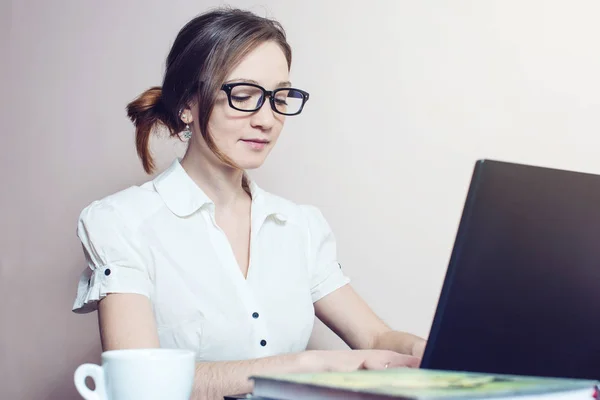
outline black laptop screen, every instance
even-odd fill
[[[596,379],[600,378],[600,176],[492,161],[480,161],[476,166],[446,277],[422,366],[426,368]]]

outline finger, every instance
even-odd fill
[[[423,340],[413,345],[412,354],[414,356],[422,358],[424,353],[427,342],[428,341]]]
[[[392,358],[394,359],[389,360],[388,368],[404,367],[417,368],[419,367],[421,360],[420,358],[414,356],[402,355],[397,355],[399,356]]]
[[[362,365],[364,369],[375,370],[383,370],[397,365],[392,362],[390,358],[374,357],[365,360]]]

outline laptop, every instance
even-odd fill
[[[435,369],[589,379],[600,379],[600,176],[591,174],[490,160],[476,162],[467,196],[421,366],[427,369]]]

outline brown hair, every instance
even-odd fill
[[[208,129],[208,122],[218,93],[227,75],[241,60],[247,54],[262,43],[272,40],[279,44],[285,55],[289,69],[291,65],[292,53],[282,26],[277,22],[240,9],[221,8],[200,15],[188,22],[179,32],[168,55],[162,87],[155,86],[148,89],[127,105],[127,114],[136,127],[136,147],[145,171],[150,174],[154,169],[154,164],[149,148],[150,135],[156,124],[161,124],[169,130],[171,136],[177,135],[185,126],[179,117],[180,110],[186,107],[194,100],[198,100],[198,115],[196,116],[202,136],[213,153],[223,162],[233,167],[239,168],[216,147]]]

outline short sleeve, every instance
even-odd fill
[[[126,219],[121,216],[111,204],[107,204],[105,200],[94,202],[82,211],[78,220],[77,233],[82,245],[87,265],[79,280],[76,297],[72,310],[77,313],[86,313],[97,310],[97,302],[110,293],[133,293],[140,294],[150,297],[150,281],[146,266],[135,237]]]
[[[343,273],[337,258],[337,250],[335,237],[329,225],[320,210],[313,206],[302,206],[304,212],[308,221],[310,239],[309,243],[310,271],[309,269],[312,301],[315,302],[350,282],[350,279]]]

